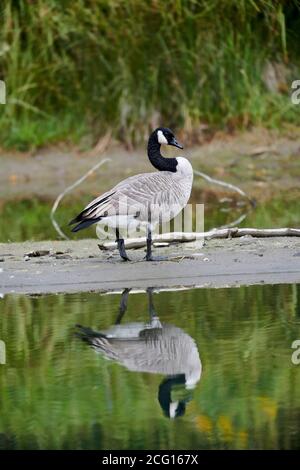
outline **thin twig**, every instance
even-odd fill
[[[65,195],[81,184],[85,179],[96,171],[100,167],[105,163],[112,160],[109,158],[105,158],[99,162],[91,168],[81,177],[63,191],[56,199],[53,205],[51,210],[50,217],[52,223],[57,233],[65,240],[69,240],[69,238],[61,229],[54,216],[59,204]],[[102,146],[98,145],[97,146],[98,153],[102,153],[106,148],[109,142],[110,138],[110,134],[107,134],[102,140]]]
[[[198,170],[194,170],[194,174],[195,174],[202,177],[207,181],[212,184],[216,184],[220,186],[225,187],[231,190],[236,192],[247,199],[252,206],[255,206],[255,201],[248,196],[244,191],[237,186],[230,183],[225,182],[211,177],[205,173],[202,172]]]
[[[242,214],[236,219],[232,222],[227,224],[225,224],[219,227],[221,229],[230,228],[234,227],[238,225],[246,218],[250,211],[250,210],[246,212],[245,212]]]
[[[194,170],[194,174],[195,174],[202,177],[207,181],[212,184],[216,184],[220,186],[225,187],[231,190],[236,192],[248,200],[252,208],[255,208],[256,204],[256,202],[247,195],[243,190],[236,186],[230,183],[224,182],[224,181],[213,178],[206,174],[198,170]],[[249,212],[249,211],[242,213],[237,219],[236,219],[230,223],[223,225],[220,227],[221,229],[230,228],[234,227],[242,222],[247,216]]]

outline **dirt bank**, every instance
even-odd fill
[[[142,289],[150,286],[163,288],[186,287],[223,287],[269,283],[293,283],[300,282],[300,239],[292,237],[261,239],[246,237],[241,239],[213,240],[207,241],[204,248],[193,244],[176,245],[166,248],[156,248],[156,252],[167,254],[171,257],[171,261],[147,263],[143,261],[144,249],[128,251],[133,261],[127,263],[120,261],[117,252],[100,252],[96,240],[44,242],[11,244],[0,244],[0,291],[2,295],[9,293],[24,293],[35,294],[46,293],[118,290],[127,287]],[[33,257],[33,252],[39,252],[40,256]]]
[[[300,172],[300,129],[296,128],[284,135],[262,129],[254,129],[253,131],[235,135],[216,135],[212,141],[196,147],[185,147],[184,152],[173,149],[163,149],[167,156],[177,156],[183,153],[190,158],[194,168],[208,173],[212,176],[238,185],[252,196],[264,201],[272,194],[299,188]],[[29,198],[35,196],[53,199],[61,192],[86,172],[102,158],[110,158],[111,162],[104,165],[72,193],[72,198],[83,194],[96,195],[105,191],[125,177],[140,172],[152,170],[146,155],[145,147],[135,150],[127,151],[112,141],[106,151],[99,156],[95,152],[83,153],[73,148],[59,147],[44,149],[31,154],[21,154],[0,152],[0,197],[3,201],[15,198]],[[195,191],[200,188],[211,191],[220,191],[219,187],[209,185],[199,177],[195,177],[194,186]]]

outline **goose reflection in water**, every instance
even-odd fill
[[[153,288],[147,288],[150,321],[146,323],[138,322],[121,324],[122,317],[126,313],[128,297],[130,289],[125,289],[122,294],[119,313],[115,324],[106,330],[96,331],[78,324],[77,336],[87,343],[106,358],[114,361],[122,365],[131,371],[161,374],[168,376],[160,383],[158,394],[158,400],[166,417],[173,418],[181,416],[185,413],[186,405],[192,398],[191,391],[200,380],[202,368],[198,350],[195,341],[186,333],[182,329],[172,325],[160,322],[153,305]]]

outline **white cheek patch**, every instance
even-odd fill
[[[160,129],[157,133],[158,142],[161,144],[163,144],[167,145],[168,143],[167,139],[166,138],[161,130]]]

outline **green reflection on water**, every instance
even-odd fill
[[[7,364],[0,366],[0,448],[124,449],[129,448],[163,449],[216,448],[300,448],[300,367],[291,363],[291,343],[300,337],[300,287],[293,285],[247,287],[236,289],[200,289],[154,294],[154,302],[160,321],[180,328],[196,341],[203,368],[201,379],[193,390],[187,392],[183,387],[174,390],[174,400],[190,394],[184,416],[169,420],[164,414],[158,400],[158,389],[165,377],[160,374],[132,372],[113,361],[107,360],[74,335],[76,323],[98,330],[108,329],[114,322],[118,314],[120,295],[80,294],[33,297],[9,295],[0,301],[0,339],[6,342]],[[148,321],[148,310],[146,294],[130,294],[122,324]]]
[[[24,200],[6,202],[0,209],[0,242],[18,242],[30,240],[56,240],[58,236],[49,219],[52,203],[48,201],[33,198]],[[300,223],[299,217],[300,207],[299,191],[291,191],[283,196],[275,197],[266,204],[259,204],[256,209],[249,213],[246,218],[240,225],[242,227],[273,228],[280,227],[298,227]],[[205,230],[231,223],[244,213],[248,211],[247,207],[238,208],[234,203],[219,203],[215,200],[205,204]],[[61,227],[69,237],[73,239],[95,237],[95,226],[72,235],[68,222],[83,209],[86,203],[91,201],[86,195],[82,200],[62,203],[56,213],[56,218]],[[201,194],[196,201],[201,201]]]

